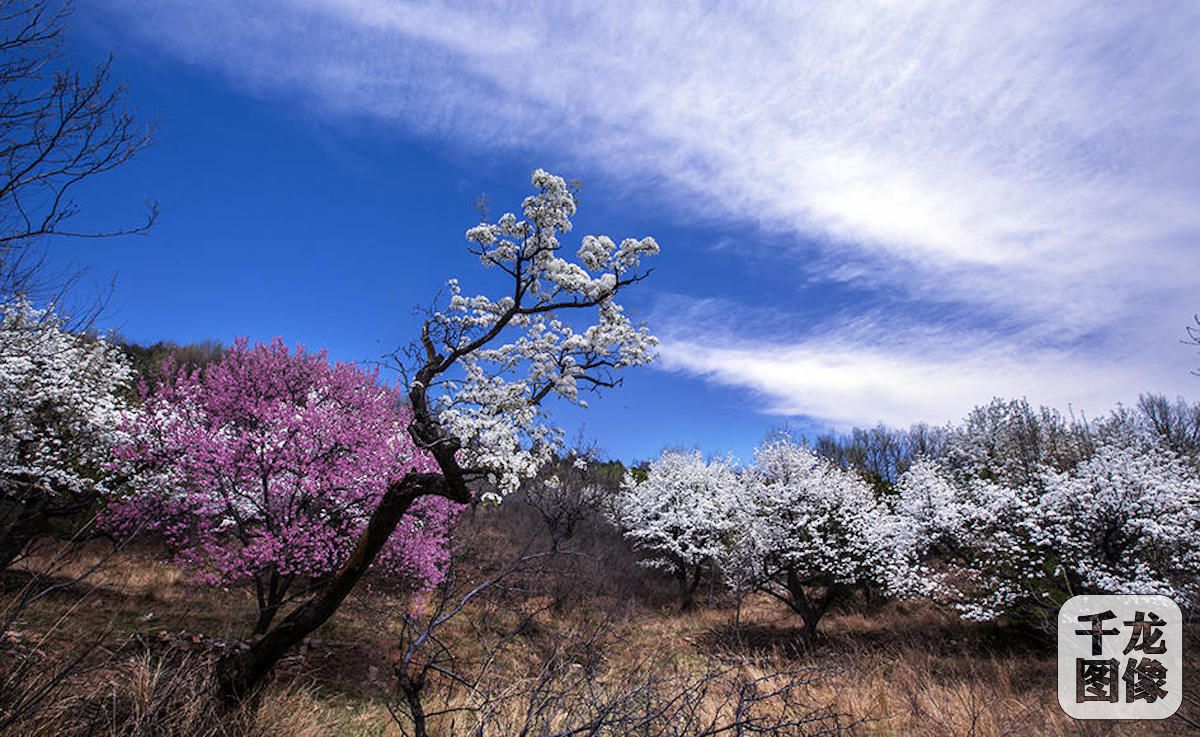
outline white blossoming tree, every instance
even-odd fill
[[[901,478],[897,486],[896,510],[910,522],[918,555],[927,560],[932,568],[927,589],[939,600],[955,606],[964,618],[983,621],[1019,611],[1023,606],[1042,597],[1039,586],[1046,578],[1046,558],[1038,545],[1035,513],[1039,494],[1032,484],[1013,486],[979,478],[964,478],[947,470],[941,462],[927,459],[915,463]]]
[[[18,297],[0,307],[0,570],[10,564],[36,537],[50,532],[56,522],[93,511],[99,500],[111,491],[112,476],[106,467],[119,436],[125,391],[133,379],[133,370],[120,349],[103,339],[78,336],[65,329],[63,319],[51,311],[37,309]]]
[[[637,550],[646,554],[644,565],[668,571],[678,583],[681,607],[686,610],[693,606],[695,593],[706,570],[713,571],[738,532],[735,510],[740,498],[741,482],[729,459],[705,460],[699,452],[666,451],[650,463],[643,480],[628,472],[620,490],[614,500],[614,520]]]
[[[959,479],[978,479],[997,482],[1013,487],[1028,484],[1038,484],[1042,470],[1047,467],[1062,469],[1069,468],[1092,452],[1090,432],[1084,423],[1064,417],[1054,409],[1046,407],[1034,407],[1025,400],[995,400],[973,409],[959,426],[950,432],[940,455],[948,468]]]
[[[523,201],[521,217],[511,213],[468,230],[469,249],[486,269],[501,273],[506,284],[498,297],[464,295],[458,279],[449,282],[449,303],[431,311],[407,356],[404,375],[413,415],[408,431],[417,446],[433,455],[437,472],[411,471],[390,484],[351,557],[332,576],[315,587],[312,597],[292,611],[246,651],[232,654],[218,663],[217,678],[225,705],[233,706],[253,695],[279,658],[332,615],[360,579],[409,507],[422,496],[439,495],[464,504],[472,499],[471,482],[491,479],[495,494],[508,493],[552,456],[561,434],[545,418],[543,403],[551,397],[582,405],[584,390],[617,386],[616,370],[650,362],[656,341],[646,328],[633,325],[615,299],[617,294],[647,277],[640,260],[659,251],[653,238],[627,239],[618,244],[606,236],[585,236],[571,259],[559,237],[570,230],[576,209],[575,194],[563,179],[538,169],[531,178],[536,192]],[[594,318],[581,326],[568,318],[591,310]]]
[[[1188,607],[1200,602],[1200,478],[1187,461],[1166,448],[1139,438],[1111,439],[1098,445],[1095,455],[1068,472],[1044,472],[1045,491],[1036,510],[1041,541],[1069,593],[1163,594]]]
[[[744,589],[760,589],[788,605],[803,621],[806,639],[814,636],[820,619],[836,601],[857,589],[865,588],[884,593],[906,592],[911,576],[911,536],[905,523],[877,501],[869,484],[853,471],[844,470],[784,436],[767,442],[756,450],[756,463],[743,474],[744,498],[738,509],[738,527],[743,533],[726,552],[725,566],[732,585]]]
[[[1040,464],[1033,482],[1018,485],[958,477],[934,460],[915,464],[899,483],[898,510],[911,521],[918,545],[938,570],[931,588],[969,619],[1017,618],[1042,625],[1062,601],[1075,594],[1162,593],[1186,605],[1198,602],[1197,573],[1200,569],[1200,480],[1187,462],[1146,437],[1125,437],[1100,440],[1093,454],[1064,471]]]

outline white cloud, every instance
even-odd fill
[[[1111,359],[1051,350],[1022,355],[1008,346],[976,347],[970,351],[951,340],[941,346],[925,345],[919,353],[911,350],[887,351],[861,345],[816,340],[783,346],[690,340],[666,342],[661,358],[670,369],[692,373],[716,382],[748,388],[760,396],[759,408],[771,414],[815,416],[839,427],[871,426],[878,422],[904,427],[918,420],[938,424],[963,418],[969,409],[995,396],[1009,398],[1020,397],[1095,417],[1107,411],[1129,386],[1150,389],[1143,367]]]
[[[874,2],[786,3],[749,10],[695,3],[610,2],[601,4],[407,3],[385,0],[152,0],[107,0],[107,8],[127,28],[194,63],[217,68],[254,91],[296,96],[329,112],[391,120],[411,130],[480,146],[547,147],[667,198],[684,214],[749,221],[828,244],[813,266],[821,277],[866,283],[921,304],[937,301],[1006,326],[1001,335],[984,319],[947,342],[964,348],[942,351],[925,326],[894,317],[888,331],[914,341],[880,351],[877,335],[859,331],[857,344],[829,343],[838,324],[782,342],[742,324],[706,338],[704,351],[668,347],[670,366],[765,393],[777,410],[859,421],[865,412],[844,410],[851,397],[870,397],[891,421],[910,421],[995,394],[1038,396],[1058,404],[1085,396],[1112,401],[1156,382],[1187,388],[1177,340],[1192,311],[1200,308],[1194,289],[1200,251],[1200,54],[1200,10],[1184,4]]]
[[[920,324],[876,310],[825,320],[815,328],[794,329],[785,314],[767,308],[741,309],[720,300],[695,300],[670,294],[653,314],[652,324],[667,326],[660,352],[663,367],[722,384],[747,388],[755,395],[755,407],[768,414],[817,417],[842,428],[885,423],[903,427],[918,421],[939,424],[960,419],[973,407],[996,397],[1026,399],[1095,418],[1118,403],[1134,400],[1139,392],[1185,393],[1197,379],[1185,370],[1195,351],[1173,337],[1157,336],[1174,349],[1174,363],[1146,364],[1139,341],[1120,349],[1101,341],[1062,346],[1049,342],[1030,342],[1023,336],[990,335],[954,324]],[[758,326],[754,334],[738,329],[747,324]]]

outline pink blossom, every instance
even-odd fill
[[[389,483],[411,472],[437,472],[433,458],[413,445],[406,428],[412,417],[394,389],[378,383],[378,376],[346,363],[330,364],[325,352],[291,351],[278,337],[266,346],[238,338],[220,360],[201,371],[178,368],[168,359],[161,384],[141,387],[142,409],[125,417],[129,440],[116,450],[118,462],[137,472],[132,493],[109,507],[107,522],[118,533],[141,525],[157,532],[169,546],[175,562],[200,581],[213,584],[252,583],[258,595],[263,629],[299,578],[318,578],[332,572],[349,554]],[[447,560],[446,536],[460,507],[444,498],[421,498],[406,515],[374,565],[390,576],[427,588],[440,582]]]

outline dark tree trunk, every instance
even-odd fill
[[[277,571],[272,570],[265,585],[260,576],[255,582],[259,612],[259,616],[252,634],[256,636],[265,635],[283,603],[283,599],[291,583],[291,577],[281,577]]]
[[[421,695],[424,683],[402,682],[400,689],[404,696],[413,724],[413,737],[428,737],[426,716]]]
[[[816,635],[819,622],[831,605],[845,591],[844,586],[837,584],[826,585],[821,596],[811,596],[805,587],[804,583],[794,571],[789,569],[786,574],[786,586],[788,593],[788,602],[795,613],[801,617],[803,624],[803,638],[806,643],[812,642]]]
[[[259,614],[251,635],[258,636],[263,635],[268,631],[270,624],[273,620],[278,610],[277,606],[273,607],[260,607]]]
[[[31,499],[24,499],[19,496],[0,501],[0,570],[4,570],[25,551],[30,542],[46,530],[46,514],[48,503],[47,495],[37,494]]]
[[[698,589],[702,574],[703,564],[696,564],[689,573],[688,566],[680,561],[676,561],[675,577],[678,585],[680,597],[680,611],[692,611],[695,607],[695,594]]]
[[[428,495],[451,496],[440,473],[409,473],[401,480],[391,484],[370,519],[354,550],[344,564],[314,591],[311,597],[289,614],[247,650],[232,652],[218,660],[215,671],[218,693],[223,708],[230,710],[257,698],[264,681],[281,658],[333,615],[369,567],[415,499]]]

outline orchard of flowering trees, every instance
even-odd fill
[[[678,580],[685,608],[689,607],[702,574],[707,570],[738,590],[760,590],[787,604],[802,620],[807,636],[812,637],[821,618],[831,605],[856,590],[896,593],[906,590],[913,553],[912,538],[905,523],[875,498],[868,482],[785,436],[767,441],[755,452],[755,463],[739,471],[728,458],[706,461],[699,452],[666,451],[648,466],[643,481],[630,473],[614,501],[614,519],[638,550],[644,551],[648,566],[667,569]]]
[[[800,615],[807,638],[812,636],[823,613],[856,590],[884,596],[924,596],[951,606],[969,620],[1015,619],[1043,625],[1065,599],[1078,594],[1127,593],[1169,595],[1186,608],[1200,604],[1200,461],[1186,443],[1191,407],[1149,397],[1134,410],[1121,408],[1094,424],[1066,419],[1049,408],[1033,409],[1027,402],[997,400],[973,410],[962,424],[935,431],[920,425],[910,446],[921,451],[889,462],[905,469],[888,485],[875,468],[840,463],[847,455],[831,452],[829,439],[812,449],[785,436],[768,440],[756,451],[753,463],[737,469],[727,460],[706,462],[699,453],[668,452],[648,466],[645,481],[630,475],[615,502],[615,519],[651,565],[680,569],[680,563],[705,563],[733,589],[764,591]],[[893,449],[903,432],[872,430]],[[851,435],[855,443],[870,436]]]
[[[930,589],[971,619],[1024,618],[1040,622],[1068,597],[1079,594],[1120,593],[1166,594],[1187,607],[1200,602],[1200,483],[1195,460],[1177,452],[1138,414],[1120,410],[1091,427],[1066,423],[1048,411],[1035,423],[1023,403],[994,403],[971,416],[1000,418],[985,424],[969,422],[955,433],[946,457],[920,460],[898,483],[898,508],[911,522],[919,549],[931,563]]]
[[[1193,615],[1200,602],[1200,405],[1151,395],[1090,423],[1021,401],[992,400],[953,425],[858,429],[808,440],[774,434],[745,461],[672,449],[636,469],[565,448],[552,406],[587,407],[587,392],[616,388],[623,371],[651,363],[658,340],[627,311],[627,292],[649,277],[659,244],[651,237],[572,236],[578,191],[562,178],[538,168],[519,207],[461,232],[477,273],[452,273],[384,374],[276,339],[135,346],[91,330],[100,307],[71,315],[61,306],[77,278],[49,276],[40,255],[63,237],[103,238],[147,232],[158,218],[155,204],[131,224],[78,217],[77,190],[138,157],[154,132],[136,121],[107,61],[81,72],[67,51],[67,0],[17,0],[0,6],[0,595],[0,733],[31,734],[22,725],[56,691],[67,696],[41,716],[51,733],[174,734],[149,716],[159,711],[211,733],[274,732],[254,722],[259,699],[277,666],[341,610],[346,631],[368,632],[372,651],[401,624],[397,647],[354,657],[391,667],[390,683],[365,668],[369,687],[390,689],[389,713],[403,695],[415,736],[427,735],[426,719],[468,715],[505,733],[714,735],[725,732],[845,734],[863,721],[809,705],[808,676],[762,670],[772,657],[685,678],[696,651],[642,674],[651,658],[621,665],[606,632],[613,611],[641,616],[637,598],[656,603],[659,589],[613,576],[613,562],[633,561],[675,584],[682,611],[703,602],[703,581],[727,588],[741,602],[752,595],[797,621],[797,641],[812,643],[829,612],[867,600],[919,597],[970,620],[1047,624],[1062,601],[1076,594],[1163,594]],[[164,637],[142,658],[126,657],[153,616],[106,575],[86,594],[78,584],[123,553],[125,566],[171,563],[187,583],[162,600],[245,613],[244,640],[231,646],[188,637],[205,655]],[[542,523],[475,536],[481,560],[452,559],[456,542],[514,509],[539,516]],[[111,605],[104,634],[67,632],[83,598]],[[101,667],[134,660],[133,699]],[[377,596],[345,613],[344,604],[369,575]],[[504,548],[544,541],[550,546],[503,565]],[[982,724],[973,691],[962,690],[972,733]],[[500,573],[454,590],[455,576],[483,575],[500,563]],[[602,591],[568,597],[588,574]],[[488,509],[518,491],[526,505]],[[531,626],[549,610],[562,619],[552,627]],[[913,689],[914,715],[931,698]],[[575,601],[597,605],[567,620]]]
[[[4,298],[0,328],[0,570],[8,566],[40,538],[91,529],[90,519],[116,538],[150,537],[193,582],[250,590],[257,606],[252,643],[219,656],[213,674],[221,704],[230,709],[254,700],[279,660],[334,615],[366,574],[419,589],[439,585],[448,563],[448,537],[464,504],[499,500],[519,488],[547,525],[557,554],[588,516],[603,510],[647,566],[673,577],[683,610],[696,606],[702,580],[775,599],[798,617],[805,641],[813,639],[826,613],[859,597],[926,597],[971,619],[1044,621],[1065,598],[1080,593],[1164,593],[1188,609],[1200,603],[1200,410],[1152,396],[1090,424],[1026,402],[997,400],[975,409],[959,425],[901,431],[881,427],[805,442],[780,434],[761,443],[749,463],[673,450],[621,477],[620,464],[587,475],[593,456],[563,456],[562,433],[548,418],[551,399],[586,407],[585,391],[618,386],[617,371],[651,362],[657,340],[615,298],[650,274],[641,261],[659,251],[654,240],[585,235],[571,252],[563,242],[572,225],[577,193],[562,179],[538,169],[520,210],[466,231],[467,251],[504,284],[494,295],[467,293],[464,279],[449,279],[445,300],[430,307],[411,346],[395,354],[399,385],[385,385],[378,374],[276,340],[203,347],[142,370],[143,380],[134,392],[135,365],[114,341],[70,331],[64,317],[16,295]]]

